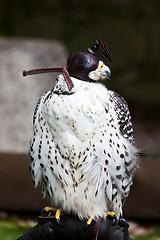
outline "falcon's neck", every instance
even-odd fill
[[[72,83],[73,81],[74,86],[71,91],[69,91],[66,83],[62,74],[60,74],[59,76],[58,74],[57,80],[55,86],[52,91],[53,91],[54,94],[61,95],[71,95],[79,92],[81,97],[83,98],[84,94],[89,94],[92,98],[93,96],[97,98],[102,102],[106,102],[106,99],[109,98],[108,91],[108,89],[102,84],[96,81],[94,82],[83,81],[73,77],[71,77]]]
[[[86,85],[87,87],[90,82],[88,81],[78,79],[74,77],[71,77],[72,83],[73,81],[74,87],[70,90],[72,91],[69,91],[66,83],[62,74],[61,74],[57,76],[56,83],[53,89],[53,92],[56,94],[69,95],[74,93],[80,88],[85,85]],[[92,81],[93,84],[97,84],[96,82]]]
[[[73,87],[71,91],[69,91],[66,83],[62,74],[61,74],[57,76],[55,85],[53,89],[53,92],[56,94],[60,95],[63,94],[61,95],[67,94],[65,95],[70,94],[74,91],[72,91],[73,89]]]

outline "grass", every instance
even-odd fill
[[[15,240],[21,236],[31,228],[31,225],[30,225],[25,222],[21,220],[16,221],[10,220],[0,220],[0,240]]]
[[[154,230],[147,234],[142,236],[132,236],[134,235],[130,236],[133,240],[160,240],[160,225],[158,228],[158,226],[154,228]]]

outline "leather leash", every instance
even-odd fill
[[[102,217],[99,217],[95,224],[93,234],[93,240],[97,240],[98,238],[98,234],[100,227],[102,219]]]

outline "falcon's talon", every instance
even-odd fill
[[[91,225],[93,219],[91,218],[90,217],[87,221],[87,225]]]
[[[53,212],[57,211],[55,210],[57,209],[49,206],[47,206],[43,209],[47,212],[51,211]]]
[[[55,217],[58,223],[60,222],[61,209],[57,209],[55,215]]]
[[[113,218],[115,218],[115,212],[111,211],[106,211],[106,217],[111,216]]]
[[[46,206],[46,207],[42,209],[41,214],[42,215],[44,215],[48,217],[53,216],[54,216],[59,224],[60,221],[61,209],[57,208],[59,209],[48,206]]]
[[[49,206],[44,207],[41,211],[41,215],[47,214],[52,211],[56,212],[55,211],[55,209]]]

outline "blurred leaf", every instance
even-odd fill
[[[0,220],[0,240],[14,240],[21,236],[31,228],[31,226],[29,226],[24,224],[23,225],[21,221],[14,221]]]

